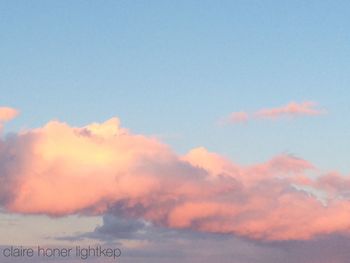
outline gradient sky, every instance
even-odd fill
[[[344,175],[350,174],[349,158],[350,110],[350,36],[350,1],[266,1],[0,1],[0,105],[20,110],[19,116],[5,124],[4,134],[15,133],[43,126],[51,120],[65,122],[74,127],[82,127],[94,122],[103,122],[115,116],[134,134],[141,134],[156,138],[171,147],[176,154],[184,155],[192,149],[201,146],[244,166],[266,162],[279,154],[288,154],[307,160],[324,172],[336,171]],[[102,223],[102,217],[67,217],[50,219],[45,216],[27,216],[9,213],[2,215],[0,221],[0,244],[48,242],[47,236],[67,236],[92,231]],[[220,121],[236,112],[255,113],[263,109],[277,109],[294,102],[299,105],[311,101],[323,112],[316,116],[306,114],[286,116],[273,119],[255,118],[237,123]],[[39,223],[48,225],[48,230],[36,228]],[[230,242],[245,246],[244,240]],[[259,256],[249,261],[260,263]],[[211,245],[202,243],[203,250]],[[16,226],[9,222],[19,222]],[[259,247],[259,253],[265,249]]]

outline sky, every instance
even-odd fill
[[[269,262],[340,263],[347,262],[350,209],[348,202],[350,186],[349,174],[350,94],[350,52],[349,1],[131,1],[16,1],[0,1],[0,245],[56,245],[95,244],[118,245],[125,252],[119,262],[179,262],[215,262],[265,263]]]

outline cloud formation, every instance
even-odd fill
[[[19,111],[15,109],[8,107],[0,107],[0,122],[5,122],[10,120],[16,117],[19,113]]]
[[[243,123],[253,119],[275,119],[289,117],[314,116],[320,115],[326,113],[326,111],[317,107],[317,103],[310,101],[309,101],[299,103],[295,102],[291,102],[285,105],[279,107],[273,108],[267,108],[258,110],[252,113],[244,111],[237,112],[233,112],[227,117],[222,120],[221,123],[230,124]]]
[[[0,133],[2,129],[4,123],[13,119],[19,114],[19,111],[13,108],[7,107],[0,107]]]
[[[233,112],[227,117],[220,121],[222,124],[231,123],[235,124],[236,123],[243,123],[247,122],[250,118],[250,117],[249,113],[242,111],[240,112]]]
[[[256,112],[255,115],[259,117],[268,118],[276,118],[288,116],[294,117],[299,116],[308,116],[319,115],[325,113],[324,110],[318,109],[316,106],[318,105],[314,102],[310,102],[308,101],[306,102],[299,103],[293,102],[291,102],[286,105],[280,107],[274,108],[263,109]]]
[[[77,242],[84,238],[91,238],[96,239],[102,242],[116,243],[123,247],[123,261],[128,262],[164,262],[168,263],[177,262],[198,262],[205,263],[218,261],[223,262],[252,263],[250,262],[269,263],[278,263],[282,262],[291,263],[341,263],[348,262],[350,247],[349,237],[338,235],[333,235],[322,236],[309,240],[260,242],[243,238],[238,238],[231,235],[226,235],[196,232],[189,230],[173,229],[157,227],[141,220],[132,220],[106,214],[103,218],[103,222],[101,226],[96,227],[94,231],[74,236],[64,237],[64,240],[69,240]]]
[[[46,214],[52,216],[62,216],[72,214],[99,215],[110,214],[130,219],[147,221],[157,226],[178,229],[189,229],[195,231],[210,233],[222,233],[262,240],[280,240],[309,239],[319,235],[338,233],[348,233],[350,226],[350,205],[347,194],[350,187],[350,180],[338,173],[329,173],[324,175],[313,165],[305,160],[289,155],[279,155],[266,162],[249,166],[242,166],[202,147],[193,149],[183,156],[175,154],[170,147],[153,138],[132,133],[121,126],[118,118],[113,118],[103,123],[95,123],[82,127],[73,127],[58,121],[51,121],[43,127],[25,131],[2,138],[0,142],[0,205],[9,212],[29,214]]]

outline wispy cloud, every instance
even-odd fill
[[[239,112],[232,112],[229,116],[222,119],[219,123],[227,124],[231,124],[242,123],[246,122],[250,120],[259,119],[276,119],[288,117],[316,116],[324,114],[328,111],[319,108],[317,103],[310,101],[309,101],[299,103],[295,102],[291,102],[285,105],[279,107],[271,108],[266,108],[258,110],[254,112],[241,111]]]
[[[232,124],[243,123],[247,122],[250,118],[250,117],[249,113],[242,111],[238,112],[233,112],[228,116],[224,118],[219,121],[220,124]]]
[[[280,107],[272,108],[262,109],[256,112],[254,115],[258,117],[265,118],[275,118],[288,117],[309,116],[313,116],[320,115],[325,113],[325,110],[324,110],[317,108],[317,103],[308,101],[306,102],[297,103],[295,102],[291,102],[286,105]]]

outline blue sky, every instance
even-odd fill
[[[8,125],[8,130],[40,126],[52,119],[59,119],[74,125],[84,125],[93,121],[101,121],[117,115],[124,126],[136,132],[159,135],[177,151],[183,153],[193,147],[201,145],[226,155],[242,164],[265,160],[278,153],[289,152],[312,161],[327,169],[336,168],[349,173],[348,159],[346,153],[350,145],[348,138],[350,126],[346,116],[350,114],[348,85],[349,79],[350,34],[348,12],[350,3],[346,1],[219,1],[113,1],[0,1],[0,30],[1,34],[0,65],[1,105],[7,105],[21,110],[21,116]],[[283,105],[291,101],[301,101],[314,100],[330,112],[327,116],[269,123],[261,122],[231,127],[216,127],[217,120],[233,111],[258,109]]]

